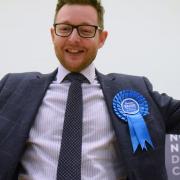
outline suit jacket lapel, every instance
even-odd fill
[[[29,115],[29,118],[27,122],[23,121],[26,123],[29,123],[30,127],[34,121],[35,117],[37,114],[39,107],[41,104],[47,90],[50,84],[53,80],[54,79],[57,72],[57,70],[50,74],[37,76],[37,79],[33,79],[29,84],[30,87],[28,88],[29,90],[30,91],[25,94],[29,97],[26,99],[27,103],[27,107],[25,107],[25,110],[22,115],[27,114]]]
[[[116,78],[115,76],[106,76],[102,74],[97,71],[97,74],[96,72],[99,81],[101,85],[104,96],[109,112],[111,119],[111,121],[115,131],[115,135],[116,135],[119,147],[119,153],[123,154],[120,156],[123,157],[124,163],[126,168],[130,173],[128,173],[128,177],[134,176],[133,177],[133,179],[138,179],[137,177],[135,178],[136,174],[132,174],[133,170],[132,160],[134,157],[133,158],[133,153],[131,143],[129,132],[129,129],[127,123],[120,119],[114,114],[112,106],[112,102],[114,97],[119,91],[124,90],[125,86],[124,84],[115,82]]]

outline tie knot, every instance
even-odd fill
[[[66,79],[67,79],[72,82],[74,81],[78,81],[82,83],[85,82],[89,82],[87,78],[83,75],[79,73],[71,72],[73,73],[69,73],[66,77]]]

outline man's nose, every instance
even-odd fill
[[[81,37],[80,37],[77,29],[75,27],[69,37],[69,40],[72,41],[79,41]]]

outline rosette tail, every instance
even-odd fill
[[[141,114],[139,112],[138,114],[132,115],[128,115],[127,118],[130,132],[131,140],[133,148],[133,152],[135,152],[136,151],[139,143],[142,149],[143,150],[147,150],[146,141],[153,149],[154,147],[151,138],[149,134],[148,129],[144,120]]]

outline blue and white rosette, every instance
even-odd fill
[[[121,119],[128,123],[130,134],[133,150],[134,153],[140,143],[141,148],[147,150],[146,142],[153,147],[153,142],[152,144],[151,138],[149,134],[148,129],[145,122],[143,117],[147,115],[149,113],[148,110],[148,104],[145,98],[139,93],[135,91],[131,90],[125,90],[118,92],[115,96],[113,100],[113,109],[116,115]]]

